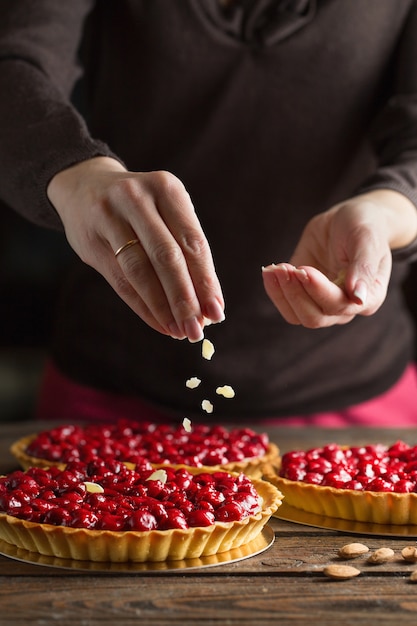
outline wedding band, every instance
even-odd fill
[[[139,240],[137,239],[134,239],[127,241],[125,244],[120,247],[114,252],[114,256],[117,257],[118,255],[132,246],[139,243]]]

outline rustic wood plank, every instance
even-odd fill
[[[202,624],[312,624],[350,626],[367,626],[378,623],[393,624],[401,617],[401,625],[415,625],[417,606],[416,587],[411,586],[406,577],[365,576],[347,581],[329,581],[318,573],[305,577],[263,576],[214,579],[207,577],[177,577],[173,580],[135,576],[128,586],[124,577],[97,578],[93,576],[73,578],[69,586],[65,579],[24,579],[24,587],[17,578],[1,587],[0,610],[14,617],[10,624],[45,623],[102,625],[120,623],[162,624],[167,623]]]

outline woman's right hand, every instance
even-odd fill
[[[188,338],[192,343],[201,340],[207,319],[216,324],[224,319],[224,302],[209,246],[198,219],[189,195],[180,180],[170,173],[163,171],[144,173],[129,172],[117,160],[107,157],[96,157],[73,166],[55,175],[48,187],[48,197],[62,220],[69,243],[82,260],[102,274],[115,291],[143,321],[159,332],[179,339]],[[116,251],[133,239],[138,241],[115,256]]]

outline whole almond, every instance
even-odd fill
[[[379,548],[368,557],[367,562],[375,564],[380,564],[385,563],[392,559],[395,553],[391,548]]]
[[[401,552],[402,556],[406,561],[411,562],[417,562],[417,547],[411,546],[406,546]]]
[[[343,559],[353,559],[358,557],[369,552],[369,548],[365,545],[361,543],[353,542],[354,543],[347,544],[340,548],[338,552],[338,556]]]
[[[352,578],[360,574],[360,570],[351,566],[345,565],[332,564],[327,566],[323,569],[323,573],[328,577],[334,579],[344,580]]]

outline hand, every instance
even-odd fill
[[[187,337],[192,342],[202,340],[206,321],[219,322],[224,319],[224,302],[208,243],[197,218],[190,198],[181,182],[169,172],[129,173],[115,158],[99,157],[78,164],[57,174],[48,185],[48,196],[62,220],[69,243],[82,260],[102,274],[120,297],[150,326],[159,332],[181,339]],[[127,248],[115,257],[115,252],[128,241],[136,239],[138,243]]]
[[[306,226],[299,242],[289,263],[273,264],[263,269],[264,286],[269,297],[287,322],[302,325],[308,328],[318,328],[347,323],[357,315],[370,315],[377,311],[384,301],[391,273],[391,250],[407,245],[417,236],[417,212],[415,207],[407,198],[396,192],[388,190],[378,190],[351,199],[315,216]]]

